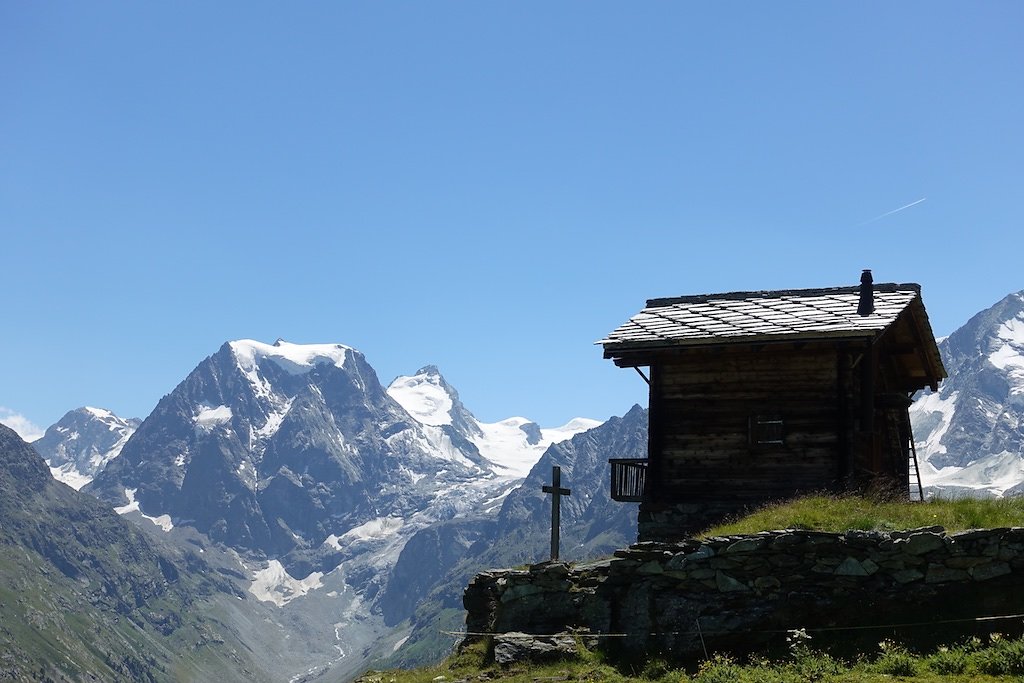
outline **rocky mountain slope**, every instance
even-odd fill
[[[360,352],[342,345],[265,344],[244,339],[222,345],[156,406],[116,457],[84,488],[142,524],[146,518],[171,537],[186,530],[200,534],[211,553],[216,547],[235,553],[249,582],[248,595],[278,610],[275,620],[325,639],[335,653],[327,657],[318,651],[309,670],[293,675],[342,675],[356,670],[377,646],[394,647],[403,637],[388,626],[402,620],[433,584],[428,579],[445,574],[466,549],[490,531],[504,499],[549,445],[599,423],[578,418],[563,428],[548,431],[521,417],[490,424],[475,419],[435,367],[398,379],[386,390]],[[439,536],[433,543],[446,549],[432,560],[433,569],[397,570],[398,559],[410,542],[413,549],[427,538],[417,532],[451,522],[459,531]]]
[[[1009,295],[991,307],[977,314],[938,345],[949,376],[935,393],[925,392],[910,409],[926,492],[945,495],[1012,495],[1024,493],[1024,295],[1023,291]]]
[[[381,600],[390,623],[402,622],[410,629],[403,647],[385,657],[385,666],[414,666],[440,658],[454,642],[444,631],[460,631],[463,627],[462,593],[471,578],[480,571],[494,567],[509,567],[544,561],[549,557],[551,498],[541,488],[550,482],[552,465],[561,466],[563,485],[571,489],[571,495],[562,499],[560,558],[570,560],[582,560],[604,556],[635,541],[637,506],[610,500],[608,458],[647,457],[648,411],[636,405],[622,417],[612,417],[602,425],[549,447],[523,482],[508,494],[494,520],[485,519],[481,529],[479,520],[450,520],[421,530],[405,546],[394,570],[396,575],[415,574],[429,591],[417,602],[395,598],[390,587]],[[444,564],[436,560],[443,552],[452,555]]]
[[[161,681],[213,678],[224,680],[263,680],[245,648],[217,618],[214,604],[238,600],[242,590],[206,563],[195,550],[183,553],[155,543],[100,502],[54,480],[42,458],[14,432],[0,424],[0,679],[30,681],[50,680]]]
[[[83,407],[68,412],[56,423],[48,428],[43,436],[32,443],[33,447],[46,461],[54,477],[75,489],[80,489],[86,484],[111,460],[117,457],[122,449],[142,421],[136,418],[124,419],[103,408]]]

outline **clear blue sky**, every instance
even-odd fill
[[[855,284],[862,268],[873,268],[877,281],[919,282],[936,334],[946,334],[1009,292],[1024,289],[1024,3],[871,2],[823,3],[587,2],[191,2],[1,3],[0,15],[0,290],[3,342],[0,365],[1,410],[45,426],[84,403],[142,418],[201,360],[231,338],[345,343],[361,349],[384,381],[436,363],[481,420],[524,414],[548,427],[580,414],[602,419],[646,400],[644,383],[632,372],[615,368],[592,343],[657,295]]]

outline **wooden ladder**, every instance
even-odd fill
[[[910,466],[912,467],[913,477],[911,480],[911,500],[924,501],[923,488],[914,438],[912,432],[909,439],[910,445]],[[914,488],[913,484],[916,479],[917,499],[914,498]]]

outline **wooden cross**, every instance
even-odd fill
[[[560,524],[560,504],[561,496],[569,496],[571,493],[570,489],[561,487],[560,466],[552,466],[552,486],[544,485],[542,488],[543,493],[552,493],[551,534],[551,561],[557,561],[559,558]]]

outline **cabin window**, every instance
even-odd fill
[[[776,415],[755,415],[750,417],[749,424],[749,441],[752,446],[767,445],[784,445],[784,423],[781,417]]]

